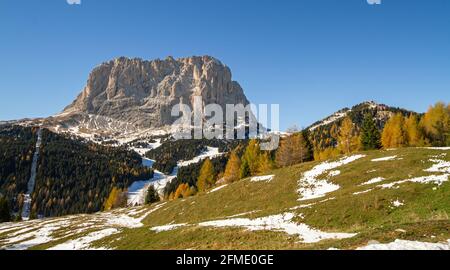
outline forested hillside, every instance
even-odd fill
[[[44,130],[42,147],[38,170],[35,192],[34,191],[32,211],[43,216],[54,216],[78,213],[89,213],[101,210],[106,200],[113,188],[124,190],[134,181],[151,178],[153,173],[151,169],[143,167],[141,157],[136,153],[120,148],[107,147],[92,143],[72,139]]]
[[[310,140],[314,142],[314,148],[322,150],[331,147],[335,147],[338,143],[337,136],[338,138],[339,128],[346,117],[350,118],[357,128],[361,128],[364,121],[364,117],[368,114],[372,116],[378,129],[381,130],[393,114],[399,113],[405,116],[407,116],[411,114],[418,115],[417,113],[403,109],[382,104],[377,104],[373,102],[365,102],[354,106],[351,109],[345,108],[335,113],[335,117],[316,122],[307,128],[310,132]]]
[[[318,122],[308,129],[310,134],[309,138],[313,146],[315,160],[322,160],[340,154],[346,154],[360,150],[367,150],[383,148],[387,148],[427,146],[445,146],[450,144],[450,104],[439,102],[429,108],[426,113],[422,114],[370,102],[366,102],[355,106],[351,109],[347,109],[343,111],[331,121],[326,121]]]
[[[137,153],[121,148],[108,147],[74,138],[56,134],[44,129],[43,134],[40,156],[38,160],[36,183],[32,198],[31,217],[44,216],[57,216],[78,213],[90,213],[102,210],[107,199],[113,191],[120,191],[117,196],[121,195],[133,181],[152,178],[153,170],[142,166],[142,159]],[[37,128],[32,128],[17,126],[1,126],[0,131],[0,196],[7,200],[10,213],[20,213],[30,174],[32,158],[35,148]]]
[[[30,174],[32,159],[36,137],[35,135],[36,129],[8,125],[0,127],[0,196],[4,196],[13,210],[17,212],[20,201],[18,194],[25,192]]]

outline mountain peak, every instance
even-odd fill
[[[384,126],[384,123],[391,117],[393,113],[399,112],[405,115],[407,115],[414,112],[399,108],[393,107],[383,104],[378,103],[372,100],[370,101],[365,101],[354,106],[350,108],[344,108],[339,110],[327,117],[323,119],[312,124],[308,129],[308,130],[312,132],[321,127],[326,128],[334,123],[338,124],[345,116],[350,116],[354,122],[358,125],[360,125],[366,113],[370,113],[379,124],[380,126]]]
[[[182,103],[192,105],[194,95],[201,96],[205,104],[215,103],[221,105],[224,109],[226,104],[249,104],[239,83],[232,80],[232,75],[230,69],[217,59],[207,55],[174,59],[170,55],[164,60],[145,60],[138,58],[119,57],[97,66],[90,74],[86,86],[73,103],[66,107],[63,112],[54,117],[58,118],[71,116],[72,121],[76,115],[78,117],[77,122],[84,121],[79,119],[90,115],[99,116],[123,123],[127,123],[131,126],[139,128],[150,128],[166,126],[172,124],[174,119],[170,116],[171,108],[176,104]]]

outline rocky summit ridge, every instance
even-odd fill
[[[171,110],[174,105],[180,103],[189,105],[192,109],[194,96],[201,96],[203,104],[217,103],[225,110],[225,104],[240,104],[247,105],[249,102],[238,82],[232,80],[232,74],[230,68],[211,56],[193,56],[185,58],[176,59],[169,57],[164,60],[153,60],[149,61],[135,58],[120,57],[102,64],[93,69],[88,78],[87,84],[77,98],[59,114],[45,120],[51,126],[55,126],[59,129],[81,128],[85,130],[91,130],[123,132],[141,130],[151,128],[160,128],[171,125],[176,118],[171,117]]]

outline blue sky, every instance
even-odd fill
[[[70,5],[64,0],[1,0],[0,5],[0,120],[51,115],[60,111],[73,100],[85,85],[90,70],[101,62],[120,56],[137,57],[148,59],[211,54],[230,67],[234,78],[241,84],[252,103],[280,103],[281,129],[294,124],[305,126],[343,107],[350,106],[365,100],[373,100],[391,105],[422,111],[438,100],[450,102],[450,0],[382,0],[382,5],[370,5],[364,0],[306,0],[286,1],[264,0],[82,0],[81,5]]]

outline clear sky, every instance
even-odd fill
[[[281,129],[294,124],[304,127],[339,109],[369,100],[424,112],[429,105],[439,100],[450,102],[450,0],[382,0],[381,5],[369,5],[366,0],[298,0],[292,1],[256,0],[81,0],[81,4],[68,5],[67,0],[0,0],[0,120],[51,115],[60,111],[73,100],[85,85],[90,70],[100,63],[119,56],[136,57],[148,59],[197,55],[213,55],[231,68],[234,79],[240,83],[249,99],[254,103],[280,103]]]

